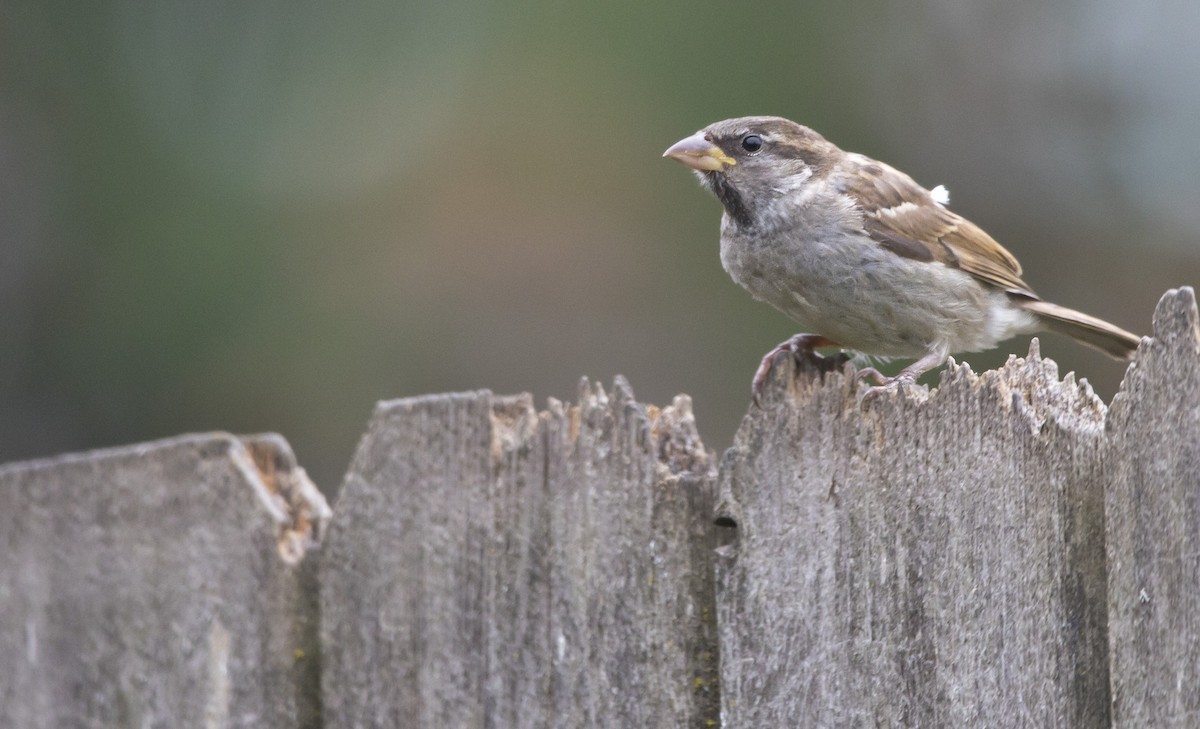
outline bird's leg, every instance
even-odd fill
[[[894,377],[889,377],[880,373],[875,367],[868,367],[858,370],[856,376],[857,380],[871,379],[875,384],[884,386],[897,385],[902,383],[913,384],[924,373],[939,366],[945,362],[949,354],[945,345],[937,345],[921,358],[904,368]]]
[[[752,381],[752,397],[755,405],[759,405],[760,396],[767,377],[773,366],[774,358],[781,353],[790,352],[797,362],[807,359],[815,364],[824,372],[840,367],[848,359],[844,354],[830,358],[821,357],[813,351],[818,347],[837,347],[841,345],[820,335],[812,334],[797,334],[773,348],[762,359]]]

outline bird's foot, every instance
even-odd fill
[[[885,392],[897,390],[906,385],[915,385],[916,381],[926,372],[935,367],[940,366],[947,358],[947,349],[943,346],[937,346],[930,350],[925,356],[901,370],[896,376],[886,376],[873,367],[868,367],[858,370],[855,377],[859,381],[868,379],[875,383],[878,387],[868,389],[863,396],[863,400],[869,399]]]
[[[855,375],[856,380],[860,381],[865,380],[871,380],[875,385],[886,387],[899,384],[903,382],[911,383],[915,381],[915,378],[903,372],[894,377],[885,375],[873,367],[865,367],[857,371]]]
[[[774,359],[781,353],[790,353],[797,363],[807,361],[815,366],[822,373],[830,372],[839,369],[849,360],[849,356],[843,353],[827,357],[819,355],[813,350],[817,347],[841,346],[836,343],[820,335],[808,334],[797,334],[773,348],[762,359],[752,381],[752,398],[755,406],[761,406],[760,398],[767,378],[774,364]]]
[[[878,397],[884,393],[900,389],[903,385],[915,385],[916,377],[910,373],[903,371],[894,377],[885,375],[873,367],[867,367],[857,371],[855,377],[857,381],[869,380],[874,383],[875,387],[870,387],[863,393],[859,401],[863,402]]]

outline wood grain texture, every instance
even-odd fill
[[[1155,312],[1153,338],[1145,340],[1112,405],[1108,425],[1106,518],[1108,526],[1108,602],[1112,663],[1113,727],[1200,727],[1200,330],[1194,291],[1186,288],[1166,293]]]
[[[953,364],[931,394],[924,387],[877,393],[865,401],[844,373],[795,372],[789,360],[779,363],[762,410],[751,410],[721,464],[718,512],[737,525],[737,539],[722,548],[717,571],[723,727],[803,726],[808,727],[1091,727],[1107,725],[1109,704],[1105,620],[1104,508],[1099,460],[1105,409],[1087,385],[1059,379],[1054,363],[1039,358],[1035,339],[1029,356],[981,376]]]
[[[325,715],[328,727],[703,727],[717,715],[715,616],[712,611],[712,470],[684,397],[663,411],[636,403],[626,383],[618,378],[612,397],[585,382],[574,407],[552,401],[547,412],[536,413],[528,396],[501,398],[484,391],[381,403],[346,477],[323,554],[322,605]]]
[[[380,403],[349,468],[328,534],[315,552],[331,513],[280,437],[201,435],[0,467],[0,727],[579,727],[1200,727],[1200,318],[1192,289],[1168,291],[1110,409],[1031,347],[1030,354],[980,376],[952,363],[936,389],[864,390],[841,371],[824,375],[781,358],[758,408],[751,409],[718,469],[700,441],[686,395],[665,409],[639,404],[620,377],[610,393],[585,381],[573,406],[553,401],[539,413],[528,396],[438,395]]]
[[[280,437],[262,436],[243,441],[225,434],[183,437],[147,444],[0,467],[0,727],[318,727],[315,591],[301,554],[307,540],[314,538],[327,509]]]

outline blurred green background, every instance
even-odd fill
[[[1027,281],[1045,297],[1149,334],[1153,306],[1167,287],[1200,282],[1200,44],[1200,2],[1175,0],[1120,3],[921,0],[913,2],[493,2],[461,0],[338,3],[7,0],[0,13],[0,461],[213,429],[282,432],[322,488],[335,488],[377,399],[477,388],[573,399],[578,378],[628,375],[640,399],[665,404],[676,391],[690,393],[708,447],[725,448],[747,404],[749,380],[761,354],[797,327],[729,282],[717,256],[719,207],[681,166],[659,158],[664,147],[715,119],[750,114],[781,114],[808,124],[845,148],[876,156],[951,192],[953,207],[983,226],[1024,261]],[[1117,388],[1123,366],[1049,334],[1042,351],[1090,380],[1107,400]],[[1003,351],[965,357],[979,370],[1027,347],[1013,340]]]

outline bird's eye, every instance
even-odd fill
[[[763,145],[763,139],[758,135],[751,134],[742,138],[741,145],[744,150],[751,153],[759,151]]]

